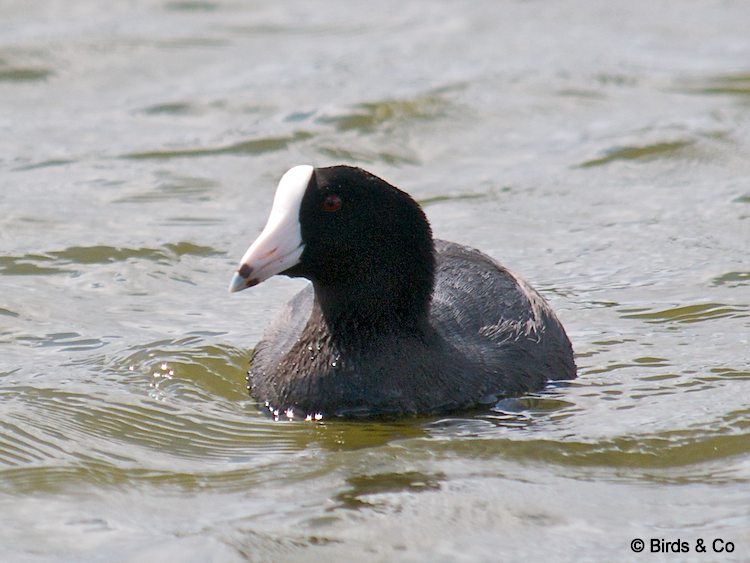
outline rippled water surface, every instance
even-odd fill
[[[0,561],[327,561],[353,557],[371,561],[632,560],[631,539],[646,539],[645,560],[749,560],[750,548],[750,3],[740,0],[597,2],[424,2],[54,1],[35,3],[9,0],[0,7]],[[238,259],[264,223],[278,177],[295,163],[326,165],[342,162],[363,166],[411,192],[424,204],[436,235],[483,249],[537,286],[556,308],[575,345],[581,378],[537,394],[502,401],[492,412],[394,422],[272,421],[244,392],[244,371],[267,320],[304,283],[280,278],[232,297],[225,290]],[[648,554],[650,538],[690,541],[691,552],[671,556]],[[734,542],[733,554],[695,553],[698,538]]]

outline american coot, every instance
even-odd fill
[[[298,416],[353,417],[434,414],[466,409],[543,387],[548,380],[572,379],[577,375],[572,348],[565,331],[546,301],[532,288],[484,253],[455,243],[434,239],[422,209],[409,195],[363,169],[343,165],[324,168],[296,166],[284,174],[277,189],[269,219],[262,233],[246,252],[229,286],[232,293],[256,285],[276,274],[310,279],[312,284],[297,294],[271,323],[254,352],[248,377],[250,393],[270,408]]]

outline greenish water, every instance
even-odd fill
[[[50,0],[34,7],[13,0],[0,5],[0,509],[0,561],[320,561],[353,557],[368,561],[652,560],[741,561],[750,558],[750,43],[750,3],[713,1],[612,4],[591,2],[162,2],[151,0],[122,3]],[[273,421],[245,393],[244,371],[266,322],[304,282],[279,278],[232,297],[225,290],[237,261],[264,224],[278,177],[296,163],[326,164],[357,163],[409,191],[423,203],[437,236],[481,248],[533,283],[559,312],[576,349],[581,378],[533,395],[503,401],[489,412],[395,422]],[[689,541],[689,554],[649,553],[650,538]],[[695,553],[695,542],[718,538],[735,543],[734,553]],[[645,554],[630,551],[634,537],[647,541]]]

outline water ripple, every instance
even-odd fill
[[[579,168],[587,168],[601,166],[620,160],[636,161],[651,160],[658,158],[672,158],[678,156],[682,156],[686,150],[694,145],[694,141],[690,140],[675,140],[637,146],[614,147],[607,150],[604,156],[588,160],[578,165]]]
[[[50,251],[43,254],[29,254],[21,256],[0,256],[0,274],[11,275],[44,275],[66,273],[72,273],[76,271],[67,267],[73,264],[79,265],[102,264],[121,262],[133,259],[153,261],[162,264],[172,264],[176,259],[186,256],[216,256],[224,253],[211,247],[198,245],[190,242],[181,241],[174,243],[169,243],[157,248],[142,247],[138,248],[116,247],[106,245],[78,246],[69,247],[58,251]]]
[[[125,196],[114,201],[114,203],[134,203],[161,202],[169,200],[205,202],[210,199],[210,195],[218,185],[216,181],[202,177],[182,176],[172,175],[161,171],[158,175],[158,180],[154,188],[144,192]]]
[[[45,81],[54,74],[51,69],[32,67],[0,67],[0,82],[20,83]]]
[[[746,271],[736,271],[732,272],[728,272],[713,279],[711,284],[714,286],[719,286],[726,285],[727,287],[734,288],[750,285],[750,272]]]
[[[685,87],[681,88],[681,91],[692,94],[709,95],[734,96],[745,97],[750,96],[750,74],[744,73],[728,74],[715,76],[701,80],[692,80]]]
[[[121,158],[139,160],[164,160],[176,158],[188,158],[223,155],[256,155],[284,150],[294,143],[300,142],[311,138],[313,134],[303,131],[299,131],[291,135],[254,139],[212,148],[196,148],[148,151],[129,153],[121,156]]]
[[[704,303],[706,304],[683,305],[655,311],[647,309],[622,310],[622,317],[628,319],[640,319],[650,323],[693,323],[725,318],[740,318],[747,317],[748,306],[742,305],[729,305],[721,303]]]
[[[365,133],[381,129],[388,124],[397,124],[419,120],[431,121],[448,115],[455,110],[455,105],[443,97],[435,94],[428,94],[423,96],[405,100],[387,100],[358,104],[348,111],[337,114],[322,116],[316,120],[320,123],[333,125],[340,132],[355,131]]]

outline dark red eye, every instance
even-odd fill
[[[323,201],[322,206],[322,210],[326,212],[335,212],[339,210],[342,205],[342,201],[339,196],[334,194],[329,194]]]

